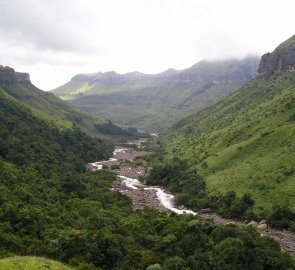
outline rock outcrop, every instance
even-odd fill
[[[271,53],[267,53],[262,56],[261,59],[258,69],[258,73],[266,73],[267,75],[271,75],[281,71],[295,72],[295,35],[280,45]]]
[[[24,84],[29,84],[31,83],[30,79],[30,75],[27,73],[23,73],[17,72],[16,73],[14,69],[7,66],[3,67],[5,66],[0,65],[0,86],[3,86],[15,83]]]

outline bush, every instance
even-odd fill
[[[268,223],[273,227],[281,229],[284,229],[293,228],[293,222],[295,222],[295,213],[286,206],[282,206],[284,207],[275,207],[272,213],[268,219]]]
[[[120,169],[120,165],[116,164],[112,165],[111,166],[111,170],[113,170]]]

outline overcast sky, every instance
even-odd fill
[[[203,59],[222,59],[230,57],[243,57],[249,54],[262,54],[272,50],[280,43],[295,33],[294,20],[295,0],[131,0],[0,0],[0,64],[11,66],[16,70],[30,73],[32,82],[41,89],[46,90],[52,89],[65,83],[75,74],[114,70],[120,73],[139,71],[147,73],[156,73],[172,67],[178,69],[186,68]]]

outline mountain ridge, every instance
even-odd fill
[[[1,78],[0,82],[1,86],[3,86],[14,83],[26,84],[30,84],[31,82],[29,73],[17,72],[12,68],[8,66],[6,66],[0,65],[0,70]]]
[[[236,192],[239,197],[248,192],[255,201],[254,211],[256,215],[269,216],[273,207],[289,207],[295,212],[295,199],[293,188],[295,176],[293,152],[295,148],[295,74],[292,70],[284,69],[277,65],[272,74],[268,74],[266,69],[261,70],[259,75],[240,89],[214,105],[181,120],[162,135],[157,142],[166,159],[176,156],[189,162],[190,167],[198,171],[204,176],[208,192],[212,194],[225,194],[232,191]],[[278,50],[276,49],[267,56],[271,59],[277,54]],[[262,66],[265,59],[264,55],[261,60]],[[294,66],[295,62],[291,59],[290,64]],[[288,48],[283,52],[288,53]],[[282,53],[280,57],[286,57]],[[180,187],[178,192],[182,192]]]
[[[249,57],[242,60],[233,59],[221,61],[202,61],[187,69],[176,71],[178,70],[169,69],[161,73],[155,74],[145,74],[137,72],[133,72],[124,74],[117,74],[115,71],[103,73],[81,74],[74,76],[71,81],[60,87],[52,91],[52,92],[66,101],[74,105],[79,107],[93,115],[101,115],[111,120],[116,123],[122,123],[136,127],[146,129],[151,132],[160,131],[179,120],[185,116],[198,111],[209,105],[213,104],[220,99],[235,91],[256,75],[256,71],[259,59],[255,57]]]
[[[260,73],[266,73],[267,75],[271,75],[277,72],[283,71],[294,72],[295,72],[295,35],[294,35],[281,44],[271,53],[267,53],[262,56],[258,69],[259,74]]]
[[[75,126],[80,128],[85,132],[92,136],[101,137],[110,136],[114,134],[104,133],[106,125],[107,126],[116,128],[118,134],[122,134],[124,136],[129,136],[136,135],[136,131],[134,130],[130,133],[127,128],[116,127],[111,123],[101,117],[97,117],[95,118],[78,108],[72,106],[63,101],[50,92],[44,91],[38,88],[31,83],[29,73],[24,73],[16,72],[13,68],[9,67],[0,66],[0,85],[5,93],[16,101],[30,109],[34,115],[48,122],[49,124],[54,125],[61,129],[67,129],[75,127]]]

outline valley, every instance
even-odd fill
[[[136,146],[136,148],[129,148],[118,146],[114,149],[113,155],[108,161],[98,161],[88,164],[88,168],[93,172],[104,168],[117,174],[117,180],[113,182],[112,190],[118,192],[131,198],[133,203],[134,210],[140,210],[142,211],[147,207],[153,208],[161,212],[170,213],[175,213],[179,215],[191,214],[191,215],[200,217],[203,220],[227,226],[234,225],[239,227],[252,226],[257,228],[261,235],[268,236],[278,240],[282,249],[289,252],[295,258],[295,233],[276,229],[267,226],[259,228],[258,222],[241,220],[238,216],[236,219],[225,218],[215,213],[210,209],[201,209],[198,213],[188,209],[184,206],[175,206],[175,196],[171,194],[168,190],[160,186],[152,186],[144,184],[139,178],[146,175],[149,168],[137,165],[146,162],[140,158],[151,154],[153,154],[144,150],[147,139],[138,139],[140,140],[126,142],[130,145]],[[266,224],[265,222],[260,224]]]
[[[79,74],[73,77],[70,82],[51,91],[53,93],[65,101],[84,110],[95,116],[102,116],[110,120],[115,123],[123,124],[151,132],[155,132],[162,131],[186,116],[199,111],[234,92],[253,78],[255,77],[259,61],[259,57],[247,57],[243,59],[231,59],[220,61],[201,61],[189,68],[182,70],[169,69],[161,73],[155,74],[145,74],[138,72],[132,72],[125,74],[119,74],[113,71],[104,73],[100,72],[91,74]]]
[[[185,16],[179,16],[190,2],[178,9],[177,1],[165,1],[162,12],[170,12],[171,18],[165,28],[149,27],[150,23],[157,20],[157,12],[141,19],[142,13],[130,12],[135,3],[111,3],[108,9],[99,2],[66,1],[61,4],[57,1],[27,1],[23,6],[15,0],[0,6],[1,55],[19,70],[29,65],[32,78],[47,82],[47,89],[64,82],[67,74],[82,72],[63,85],[47,92],[40,89],[33,84],[29,73],[15,71],[12,67],[0,65],[0,270],[240,270],[295,270],[295,34],[259,58],[255,56],[270,45],[275,34],[267,19],[261,30],[249,13],[260,8],[257,4],[246,12],[246,6],[238,4],[237,17],[226,17],[225,9],[221,9],[207,19],[212,7],[186,10]],[[170,68],[163,72],[151,74],[138,72],[118,73],[114,71],[87,73],[92,70],[140,70],[159,70],[166,65],[170,67],[174,60],[180,68],[194,59],[200,61],[187,68],[177,70]],[[242,38],[231,34],[230,44],[224,45],[222,29],[211,23],[220,15],[218,26],[230,18],[228,29],[235,33],[234,21]],[[248,40],[253,30],[246,32],[238,23],[245,12],[245,24],[257,27],[257,35]],[[143,10],[158,10],[164,4],[157,0],[157,4],[139,3]],[[190,16],[199,20],[206,17],[206,22],[201,25],[188,23]],[[198,38],[193,33],[199,26],[201,31]],[[124,52],[124,58],[115,50],[117,46]],[[279,26],[281,38],[287,34]],[[236,5],[232,4],[224,6],[230,10]],[[105,23],[113,26],[106,32]],[[199,52],[206,52],[203,61]],[[181,47],[191,37],[191,43]],[[159,13],[162,23],[166,17]],[[51,12],[55,17],[46,17]],[[102,9],[91,10],[94,6]]]
[[[145,176],[148,170],[146,167],[135,165],[139,163],[142,164],[146,161],[139,159],[152,153],[144,151],[138,151],[137,149],[125,148],[118,146],[114,150],[112,158],[106,161],[97,161],[93,163],[89,163],[87,167],[92,171],[101,170],[105,165],[105,168],[117,174],[118,180],[113,183],[113,189],[111,190],[117,191],[131,198],[135,209],[140,209],[142,210],[146,207],[151,207],[163,212],[173,212],[179,214],[190,214],[194,215],[198,214],[190,210],[184,209],[184,206],[181,210],[175,206],[174,196],[159,186],[148,186],[138,180],[141,176]],[[142,143],[146,143],[147,139],[140,139],[136,141],[130,141],[126,144],[137,145],[138,150],[143,148]]]
[[[162,161],[166,159],[168,163],[176,156],[186,161],[190,170],[195,170],[204,177],[208,193],[212,196],[225,196],[233,190],[238,197],[248,193],[255,202],[252,210],[254,215],[261,217],[271,216],[277,210],[277,219],[283,219],[278,215],[290,211],[290,219],[294,220],[291,212],[295,210],[294,191],[294,161],[293,152],[295,146],[294,133],[294,98],[295,76],[294,72],[290,71],[289,62],[284,63],[285,55],[294,54],[294,46],[295,38],[294,36],[265,56],[270,61],[269,65],[260,64],[259,75],[240,90],[212,106],[196,114],[183,119],[163,133],[155,143],[154,148],[158,151]],[[203,205],[203,201],[195,202],[186,190],[183,196],[187,196],[185,201],[190,205]],[[285,227],[291,226],[291,221],[287,221],[288,225],[281,225]],[[274,56],[278,57],[273,63],[271,60]]]

